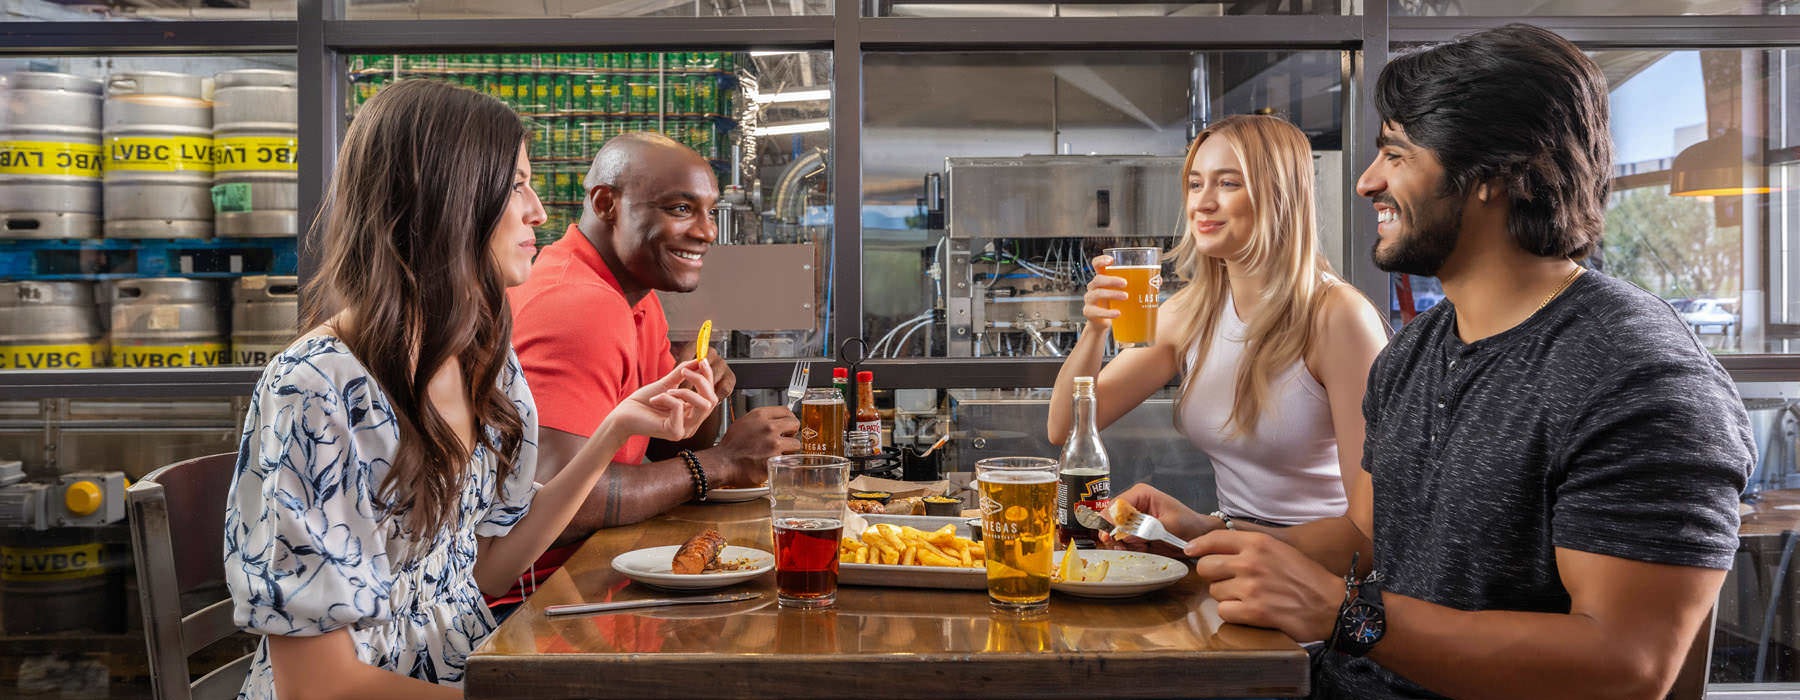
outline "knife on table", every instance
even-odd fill
[[[759,591],[673,598],[660,598],[605,602],[553,605],[546,607],[545,616],[552,617],[601,613],[643,608],[679,605],[712,604],[736,602],[758,598],[762,595]]]

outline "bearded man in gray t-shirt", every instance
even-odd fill
[[[1364,407],[1367,429],[1363,464],[1373,479],[1372,509],[1298,528],[1339,529],[1339,542],[1372,533],[1374,573],[1365,559],[1355,581],[1316,562],[1342,561],[1256,532],[1214,531],[1189,545],[1226,621],[1278,628],[1299,640],[1327,640],[1314,676],[1315,697],[1660,697],[1667,692],[1716,597],[1737,545],[1737,502],[1755,458],[1747,417],[1729,377],[1667,303],[1631,285],[1578,265],[1598,248],[1612,162],[1604,79],[1595,64],[1564,39],[1537,27],[1511,25],[1397,57],[1381,72],[1375,97],[1383,122],[1378,155],[1356,184],[1379,216],[1375,263],[1386,271],[1439,277],[1447,299],[1402,329],[1372,366]]]

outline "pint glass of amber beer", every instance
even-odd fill
[[[1112,263],[1099,272],[1106,275],[1123,278],[1127,281],[1126,292],[1128,299],[1108,301],[1109,308],[1120,312],[1120,316],[1112,321],[1112,332],[1115,342],[1121,347],[1144,347],[1154,344],[1161,279],[1160,249],[1151,247],[1107,248],[1104,253],[1112,258]]]
[[[849,480],[850,462],[837,455],[791,454],[772,457],[767,462],[771,490],[770,499],[776,562],[776,585],[779,604],[784,607],[819,608],[834,605],[837,586],[840,540]]]
[[[1027,611],[1043,609],[1048,604],[1053,553],[1056,545],[1054,520],[1057,485],[1057,460],[1036,457],[999,457],[977,461],[976,466],[986,560],[987,586],[993,606],[1006,610]]]
[[[846,421],[846,408],[841,392],[834,388],[808,388],[802,400],[800,416],[801,426],[798,436],[804,453],[843,456],[844,429]]]

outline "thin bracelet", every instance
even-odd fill
[[[1216,510],[1209,514],[1212,517],[1219,519],[1223,522],[1225,528],[1229,530],[1237,530],[1235,523],[1232,518],[1221,510]]]
[[[692,450],[682,450],[679,454],[685,463],[694,487],[694,500],[705,501],[710,489],[706,475],[699,460]]]

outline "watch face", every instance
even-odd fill
[[[1346,616],[1350,638],[1354,641],[1363,644],[1373,644],[1381,639],[1385,628],[1385,620],[1379,609],[1373,606],[1359,602],[1351,607]]]

